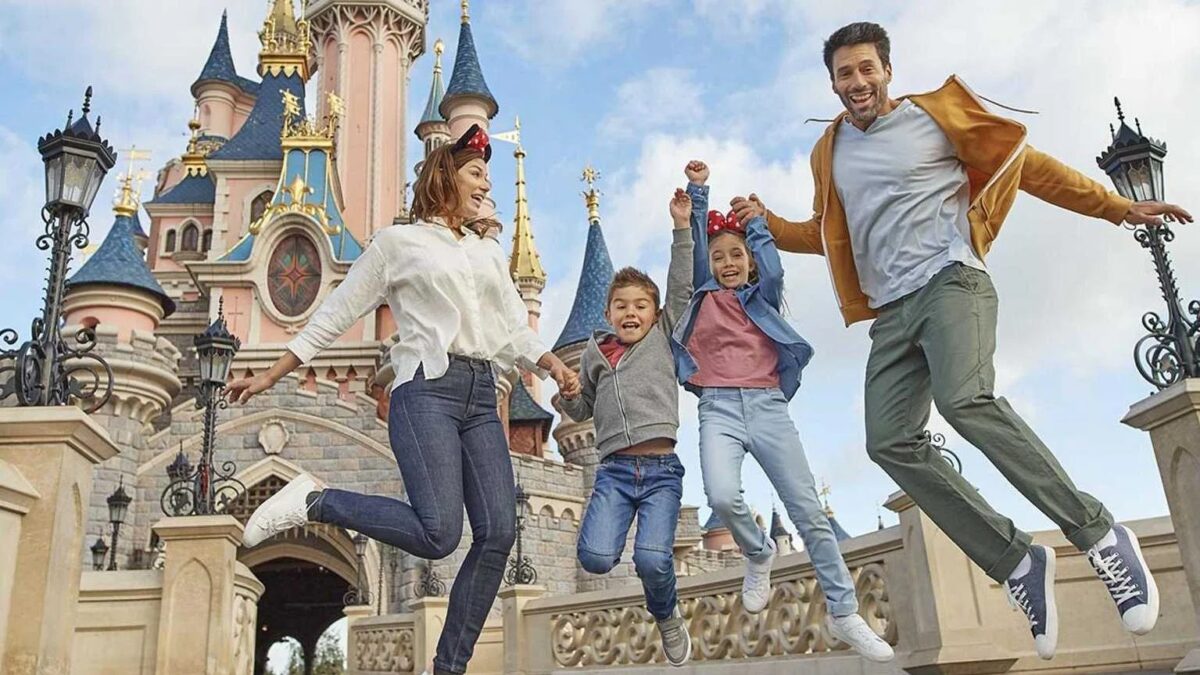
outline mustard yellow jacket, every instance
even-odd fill
[[[942,87],[932,92],[905,97],[923,109],[945,133],[966,169],[970,187],[970,207],[968,213],[972,246],[981,259],[988,253],[1020,189],[1052,204],[1088,216],[1105,219],[1116,224],[1122,221],[1132,203],[1086,176],[1026,144],[1026,128],[1020,123],[988,112],[978,96],[953,74]],[[767,222],[779,249],[794,252],[820,254],[826,257],[836,297],[846,325],[876,317],[861,287],[854,260],[845,212],[833,183],[832,161],[835,134],[846,115],[844,111],[826,130],[811,152],[811,165],[814,178],[813,218],[803,222],[793,222],[767,211]]]

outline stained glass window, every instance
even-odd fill
[[[299,234],[293,234],[282,241],[271,256],[268,268],[268,288],[271,299],[277,309],[286,316],[298,316],[308,309],[314,302],[320,287],[321,265],[317,250],[309,238]]]
[[[273,198],[273,192],[268,190],[257,196],[251,203],[250,216],[249,222],[253,223],[263,216],[263,214]]]

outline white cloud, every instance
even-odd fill
[[[705,109],[702,100],[703,88],[691,70],[671,67],[649,68],[637,77],[622,84],[617,88],[610,112],[599,124],[599,135],[607,140],[630,140],[652,131],[666,129],[695,129],[705,118]]]
[[[485,12],[483,20],[506,45],[525,59],[553,69],[566,68],[575,62],[597,54],[599,47],[614,44],[628,38],[627,34],[653,7],[665,4],[665,0],[589,0],[583,3],[576,0],[515,0],[511,2],[489,4],[481,8]]]

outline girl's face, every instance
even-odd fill
[[[749,282],[750,275],[754,268],[754,262],[747,249],[743,238],[734,234],[723,234],[709,240],[709,259],[711,273],[721,287],[727,289],[735,289]]]
[[[481,216],[491,187],[487,165],[481,157],[471,160],[457,171],[457,185],[460,207],[460,211],[457,215],[467,220],[475,219]]]

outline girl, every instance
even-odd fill
[[[770,591],[770,571],[777,545],[758,527],[742,497],[741,465],[747,451],[757,460],[772,483],[805,544],[828,606],[827,626],[832,634],[872,661],[891,661],[894,651],[859,617],[853,582],[839,550],[838,543],[820,503],[797,430],[789,416],[788,403],[799,387],[801,372],[814,351],[780,315],[783,273],[776,247],[763,218],[757,217],[742,225],[732,213],[707,212],[709,169],[703,162],[691,161],[685,169],[692,206],[691,222],[694,245],[694,295],[673,335],[679,381],[698,396],[701,473],[709,505],[731,532],[748,561],[742,589],[743,608],[754,614],[766,607]]]
[[[243,403],[316,355],[366,314],[387,301],[396,322],[398,339],[389,354],[395,372],[388,419],[391,444],[410,502],[334,489],[319,490],[310,475],[299,476],[259,507],[247,522],[243,541],[248,548],[282,531],[311,522],[330,523],[356,531],[426,559],[441,559],[454,552],[460,542],[464,505],[474,533],[472,543],[452,586],[446,617],[434,660],[434,673],[464,673],[499,585],[515,535],[515,488],[508,446],[497,412],[493,367],[546,368],[566,392],[578,387],[576,375],[546,348],[527,324],[526,310],[511,280],[505,256],[498,242],[471,229],[490,190],[487,164],[491,151],[486,133],[475,124],[456,142],[430,152],[416,181],[413,208],[416,224],[383,228],[278,361],[267,372],[230,384],[230,399]]]

